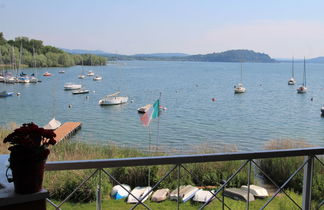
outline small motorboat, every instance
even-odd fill
[[[30,78],[26,75],[22,75],[18,77],[18,82],[21,83],[29,83],[30,82]]]
[[[152,106],[152,104],[148,104],[144,106],[137,109],[138,113],[146,113]]]
[[[265,188],[255,185],[250,185],[250,193],[254,195],[253,196],[261,198],[264,198],[269,196],[268,192]],[[248,186],[246,185],[242,185],[241,188],[243,190],[247,192],[248,192]]]
[[[166,188],[164,189],[160,189],[153,193],[152,198],[151,196],[151,201],[156,202],[160,202],[166,200],[168,198],[170,194],[170,190]]]
[[[77,77],[80,79],[84,79],[86,76],[82,74]]]
[[[224,191],[223,195],[231,198],[235,200],[239,200],[248,201],[248,195],[247,191],[237,188],[226,188]],[[251,192],[249,194],[249,201],[254,201],[255,199],[255,198]]]
[[[198,190],[195,194],[193,198],[193,201],[199,202],[203,202],[204,203],[208,201],[210,199],[211,199],[214,193],[214,190],[210,191],[206,190],[199,189],[201,190]],[[214,196],[213,199],[215,198]]]
[[[183,202],[185,202],[191,199],[199,189],[190,185],[185,185],[187,186],[180,186],[179,191],[180,200]],[[170,200],[178,200],[178,188],[174,190],[173,190],[170,195]]]
[[[102,77],[98,75],[97,75],[92,79],[95,81],[97,81],[102,80]]]
[[[244,84],[240,83],[239,84],[234,86],[234,93],[237,94],[243,93],[247,90],[246,89],[243,85]]]
[[[112,189],[111,193],[111,197],[116,200],[123,199],[127,197],[128,196],[131,189],[129,185],[123,184],[121,185],[115,185]]]
[[[30,82],[31,83],[35,83],[39,82],[38,78],[34,76],[31,76],[30,79],[29,83]]]
[[[64,85],[64,89],[67,90],[74,90],[82,88],[82,85],[81,84],[67,83]]]
[[[148,186],[149,187],[137,187],[132,190],[130,195],[128,196],[127,203],[137,203],[139,199],[140,200],[142,201],[140,202],[145,202],[149,197],[152,193],[151,188],[152,190],[152,188]],[[147,194],[150,190],[151,192],[148,194]]]
[[[45,76],[52,76],[52,74],[48,72],[46,72],[42,75]]]
[[[324,116],[324,104],[321,108],[321,115]]]
[[[71,93],[74,94],[87,94],[91,91],[83,88],[80,89],[76,90]]]
[[[94,72],[90,71],[87,73],[87,76],[94,76],[95,75]]]
[[[128,99],[128,97],[126,96],[119,96],[120,92],[116,92],[116,93],[109,95],[106,96],[100,100],[99,101],[99,105],[117,105],[125,103],[127,103]]]
[[[0,97],[6,97],[11,96],[15,93],[13,92],[1,91],[0,93]]]
[[[296,81],[294,78],[290,78],[288,81],[288,85],[295,85]]]
[[[60,70],[59,73],[62,74],[66,72],[64,70]]]

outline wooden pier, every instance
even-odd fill
[[[81,123],[79,122],[65,122],[64,124],[57,128],[54,132],[56,135],[55,139],[57,143],[68,137],[72,136],[75,132],[81,128]]]

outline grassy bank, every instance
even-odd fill
[[[91,145],[75,141],[64,141],[52,147],[50,156],[48,161],[73,160],[102,159],[136,157],[147,156],[147,153],[131,148],[121,147],[115,144],[103,145]],[[241,161],[226,161],[219,162],[192,164],[183,165],[191,172],[192,176],[184,170],[181,170],[181,185],[190,184],[197,186],[213,186],[216,190],[220,181],[226,179],[238,169],[242,163]],[[45,173],[44,187],[50,191],[51,199],[63,200],[67,196],[87,177],[95,170],[71,170],[69,171],[58,171]],[[151,187],[168,172],[172,166],[167,165],[165,166],[137,167],[128,167],[107,169],[119,182],[129,184],[132,188],[136,186],[147,186],[149,179]],[[303,161],[303,157],[295,157],[293,158],[277,158],[261,160],[258,163],[265,172],[280,185],[284,182]],[[95,176],[75,193],[70,199],[70,203],[64,208],[79,209],[90,207],[95,205],[94,201],[99,177]],[[312,191],[314,200],[319,200],[324,193],[324,168],[315,161],[315,168]],[[110,200],[109,194],[112,187],[115,183],[107,176],[103,174],[102,185],[104,204],[109,206],[116,205],[116,209],[123,209],[131,207],[124,202]],[[297,147],[304,147],[311,146],[299,141],[287,140],[282,140],[278,141],[270,141],[265,145],[265,149],[283,149]],[[301,200],[302,171],[287,185],[291,195],[296,197],[296,200]],[[239,187],[247,182],[247,168],[245,168],[229,183],[227,187]],[[275,206],[271,209],[291,209],[292,203],[285,200],[285,196],[279,195],[271,205]],[[11,132],[15,125],[13,124],[1,129],[0,130],[0,153],[7,154],[7,145],[2,144],[2,139]],[[167,187],[174,190],[177,186],[177,173],[174,172],[163,182],[159,186],[159,188]],[[168,201],[163,203],[163,209],[174,209],[177,203]],[[237,209],[236,205],[243,207],[246,203],[228,200],[233,205],[232,209]],[[181,204],[184,208],[193,209],[197,209],[197,204],[191,203],[186,204]],[[250,204],[256,209],[260,208],[265,201],[257,201]],[[208,147],[202,148],[196,153],[215,152],[224,152],[224,150],[220,151],[211,151]],[[217,209],[220,202],[213,202],[212,207]],[[152,209],[162,207],[155,206],[160,204],[152,203]],[[226,151],[233,151],[233,147],[224,149]],[[162,153],[155,153],[151,155],[165,155]],[[78,206],[80,202],[86,204]],[[255,171],[256,175],[260,171]]]

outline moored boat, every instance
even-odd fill
[[[145,113],[151,108],[152,104],[148,104],[144,106],[137,109],[138,112],[141,113]]]
[[[102,80],[102,77],[98,75],[97,75],[92,79],[95,81],[97,81]]]
[[[246,89],[243,85],[242,80],[242,62],[241,64],[241,68],[240,70],[241,74],[240,74],[241,76],[240,83],[238,83],[238,84],[234,86],[234,93],[236,94],[245,93]]]
[[[80,89],[76,90],[71,93],[74,94],[87,94],[91,91],[83,88]]]
[[[304,59],[304,65],[303,78],[303,82],[301,86],[297,89],[297,93],[302,94],[303,94],[307,92],[306,81],[306,69],[305,56]]]
[[[99,101],[99,105],[117,105],[125,103],[127,103],[128,99],[128,97],[126,96],[119,96],[120,92],[116,92],[116,93],[109,95],[106,96],[100,100]]]
[[[95,75],[94,72],[90,71],[87,73],[87,76],[94,76]]]
[[[1,91],[0,93],[0,97],[5,97],[12,96],[14,92]]]
[[[74,90],[82,88],[82,85],[81,84],[67,83],[64,85],[64,89],[67,90]]]
[[[45,76],[52,76],[52,74],[48,72],[46,72],[42,75]]]

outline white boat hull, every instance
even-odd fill
[[[82,85],[80,84],[65,84],[64,87],[65,90],[76,90],[82,88]]]
[[[131,192],[132,195],[129,195],[127,201],[127,203],[137,203],[139,199],[140,200],[142,201],[140,202],[145,202],[149,197],[152,193],[152,190],[147,196],[146,194],[153,188],[149,187],[138,187],[134,188]]]
[[[307,87],[303,86],[302,86],[297,89],[297,93],[303,94],[307,92]]]
[[[117,105],[125,103],[129,102],[128,101],[128,97],[117,96],[115,97],[110,97],[104,98],[100,100],[99,99],[99,104],[102,105]]]

